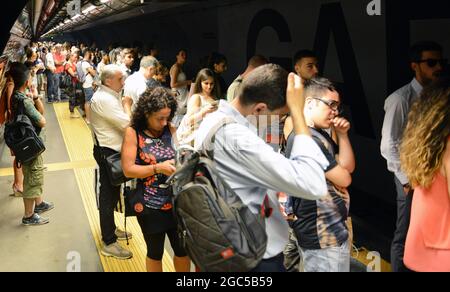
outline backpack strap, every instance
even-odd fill
[[[212,127],[205,139],[202,145],[201,152],[212,160],[214,160],[214,149],[215,137],[218,131],[227,125],[236,123],[236,122],[233,118],[229,117],[225,117]]]

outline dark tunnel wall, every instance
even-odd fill
[[[26,4],[29,0],[16,0],[8,2],[8,12],[2,14],[0,22],[1,23],[0,28],[0,53],[2,52],[6,45],[10,37],[10,32],[12,27]]]
[[[448,58],[450,50],[450,10],[446,9],[446,1],[434,0],[427,1],[427,7],[408,1],[382,1],[382,16],[369,16],[366,9],[370,0],[344,0],[331,2],[323,0],[293,1],[247,1],[233,5],[206,9],[201,8],[186,11],[180,9],[160,15],[148,16],[66,35],[64,39],[79,40],[90,43],[95,40],[98,45],[103,46],[116,41],[131,43],[135,40],[158,43],[163,59],[173,63],[176,50],[180,47],[186,47],[190,53],[190,67],[194,68],[199,58],[215,50],[222,52],[229,58],[229,70],[225,76],[229,83],[245,69],[247,58],[255,53],[267,55],[273,61],[290,68],[291,58],[299,48],[312,48],[318,52],[323,75],[339,83],[342,88],[346,115],[353,123],[351,139],[355,149],[357,165],[352,188],[353,210],[363,215],[372,216],[383,224],[383,218],[393,226],[395,213],[394,209],[396,197],[392,175],[388,171],[379,149],[384,111],[384,102],[389,93],[409,82],[412,76],[407,63],[407,51],[411,43],[425,39],[435,40],[443,44]]]

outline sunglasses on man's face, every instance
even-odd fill
[[[433,68],[438,64],[440,64],[442,68],[443,67],[447,65],[447,59],[428,59],[424,60],[420,60],[416,63],[426,63],[428,67]]]

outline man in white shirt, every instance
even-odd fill
[[[232,117],[236,122],[220,129],[215,136],[214,151],[214,158],[219,174],[249,208],[254,214],[259,214],[264,201],[267,197],[273,210],[272,215],[266,219],[266,231],[268,238],[267,249],[262,261],[252,272],[274,272],[285,271],[283,263],[283,251],[288,241],[288,224],[281,214],[277,197],[273,191],[287,193],[293,196],[313,200],[323,198],[327,193],[324,171],[328,166],[328,162],[318,146],[313,140],[306,124],[303,111],[304,105],[303,86],[300,78],[293,73],[288,76],[287,72],[278,65],[269,64],[260,67],[251,72],[244,80],[238,96],[231,104],[226,101],[221,101],[218,110],[206,117],[196,134],[195,149],[200,149],[211,129],[221,120],[226,117]],[[265,125],[257,122],[266,118],[270,122],[286,115],[290,110],[296,136],[290,160],[276,152],[257,135],[257,128],[262,129]]]
[[[46,57],[46,61],[47,89],[47,102],[50,103],[54,102],[57,98],[58,89],[56,86],[56,82],[55,78],[56,68],[54,60],[53,55],[56,51],[56,47],[51,47],[45,57]]]
[[[147,81],[153,78],[155,74],[157,65],[158,65],[158,61],[154,57],[150,56],[145,56],[141,61],[140,70],[132,75],[126,79],[124,89],[124,96],[132,98],[134,106],[137,105],[139,99],[142,94],[146,91],[147,87]]]
[[[109,179],[107,171],[107,166],[105,158],[117,153],[121,150],[123,139],[123,133],[130,123],[132,100],[126,97],[122,98],[120,94],[124,85],[124,77],[123,72],[119,66],[115,65],[106,65],[100,78],[102,84],[99,89],[93,96],[91,102],[91,126],[97,140],[94,149],[94,155],[100,170],[100,188],[99,203],[100,223],[102,235],[103,246],[101,252],[105,256],[110,256],[119,259],[128,259],[132,257],[132,253],[118,245],[117,240],[126,240],[126,233],[116,228],[114,220],[114,210],[119,200],[120,194],[120,187],[113,186]],[[129,233],[128,238],[131,238]]]
[[[130,76],[132,75],[132,67],[135,59],[133,50],[129,48],[126,48],[121,51],[121,63],[120,65],[125,75],[125,80]]]
[[[385,102],[385,116],[382,129],[381,152],[382,156],[386,159],[388,170],[394,174],[394,180],[397,192],[397,219],[396,228],[391,246],[391,264],[393,272],[403,272],[408,271],[403,262],[403,258],[406,238],[409,226],[411,206],[412,202],[412,190],[407,177],[401,169],[399,148],[404,129],[407,123],[410,110],[414,102],[417,101],[424,87],[428,86],[434,81],[438,79],[443,70],[446,61],[442,56],[442,48],[438,43],[426,41],[414,44],[410,50],[410,62],[411,68],[415,73],[415,77],[411,82],[390,95]]]

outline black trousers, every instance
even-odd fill
[[[396,228],[391,246],[391,266],[393,272],[409,272],[410,270],[406,268],[403,262],[404,253],[407,234],[409,228],[413,193],[406,195],[404,192],[403,187],[399,180],[395,177],[395,182],[397,193],[397,219]]]
[[[258,273],[279,272],[286,272],[286,270],[284,266],[284,257],[283,253],[280,253],[280,254],[274,257],[268,259],[264,259],[251,271],[249,272]]]
[[[100,224],[103,242],[107,245],[117,242],[117,237],[115,234],[116,227],[114,219],[114,211],[120,198],[120,187],[113,186],[110,181],[108,175],[106,168],[107,166],[104,156],[109,156],[118,152],[111,149],[102,147],[94,146],[94,157],[99,167],[100,177],[99,213],[100,215]]]

